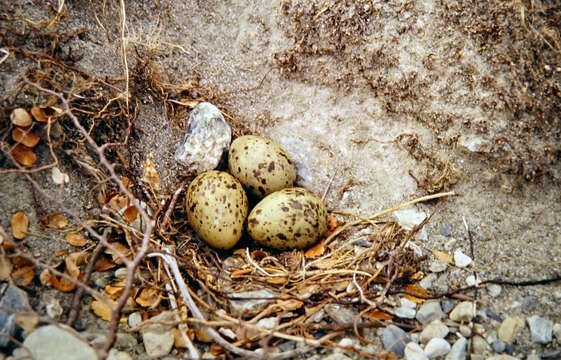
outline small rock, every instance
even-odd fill
[[[457,249],[454,253],[454,258],[455,264],[457,267],[464,268],[468,266],[472,263],[472,259],[468,256],[463,253],[461,249]]]
[[[428,358],[424,353],[423,349],[417,344],[413,342],[411,342],[406,345],[404,353],[405,353],[405,359],[408,360],[428,360]]]
[[[344,338],[339,341],[338,345],[342,347],[347,347],[354,346],[354,343],[352,339],[348,338]]]
[[[541,357],[536,354],[531,354],[526,357],[526,360],[542,360],[539,358]]]
[[[419,210],[415,206],[411,206],[406,208],[395,211],[393,215],[396,219],[398,223],[403,229],[408,230],[412,230],[416,226],[422,223],[427,217],[425,213]],[[417,239],[424,240],[428,240],[428,235],[424,226],[415,236]]]
[[[492,329],[482,332],[484,337],[488,344],[491,344],[496,341],[499,340],[497,335],[497,331],[493,329]]]
[[[32,118],[31,116],[25,109],[21,108],[16,108],[11,112],[10,117],[11,121],[13,125],[23,127],[27,127],[31,125],[32,123]]]
[[[447,264],[437,260],[432,262],[431,262],[429,266],[429,270],[434,273],[439,273],[445,271],[447,268]]]
[[[475,335],[472,339],[472,349],[473,353],[480,354],[484,354],[490,351],[490,347],[486,340],[482,337],[478,335]]]
[[[111,349],[107,358],[107,360],[132,360],[131,356],[127,353],[122,351],[119,351],[115,349]]]
[[[264,318],[259,320],[256,325],[263,328],[268,329],[273,329],[278,326],[279,322],[279,318],[277,317],[270,317],[268,318]]]
[[[505,354],[500,354],[502,355],[495,355],[487,358],[486,360],[518,360],[518,358],[510,356]],[[530,360],[530,357],[528,357],[527,360]]]
[[[464,325],[460,325],[459,330],[460,334],[466,338],[467,338],[471,337],[472,333],[472,331],[471,327]]]
[[[498,315],[494,313],[487,309],[485,312],[486,316],[491,319],[498,322],[502,323],[503,319]]]
[[[338,325],[343,326],[350,324],[352,324],[358,313],[353,309],[336,304],[329,304],[324,307],[324,309],[331,319],[333,319]]]
[[[61,305],[60,304],[59,300],[53,297],[54,298],[49,299],[46,308],[47,315],[52,319],[55,319],[62,315],[63,311],[63,309]]]
[[[427,324],[434,320],[439,320],[443,318],[444,314],[442,310],[438,301],[427,301],[421,305],[417,312],[416,319],[423,324]]]
[[[272,291],[265,289],[255,290],[231,294],[230,298],[231,312],[236,316],[241,316],[250,313],[259,311],[266,307],[270,302],[274,301],[274,298],[278,297],[278,294]],[[267,299],[271,298],[271,300]]]
[[[144,345],[147,355],[154,357],[159,357],[167,355],[172,349],[174,342],[174,338],[172,330],[172,326],[168,325],[152,323],[151,322],[162,322],[167,323],[175,321],[175,316],[173,312],[164,312],[149,319],[151,324],[150,324],[142,328],[140,331],[142,335]]]
[[[493,297],[497,297],[501,294],[502,290],[502,288],[500,285],[496,284],[489,284],[487,287],[487,289],[489,296]]]
[[[464,360],[466,357],[467,340],[463,337],[459,337],[451,348],[450,352],[446,356],[445,360]]]
[[[443,299],[441,302],[442,309],[444,313],[448,314],[454,307],[455,303],[454,300],[450,299]]]
[[[414,302],[406,298],[400,298],[400,303],[402,307],[408,307],[406,308],[416,309],[417,304]]]
[[[531,336],[531,341],[535,343],[543,344],[547,344],[552,341],[553,327],[553,322],[548,319],[544,318],[535,315],[526,319],[530,328]]]
[[[409,340],[404,330],[394,325],[390,325],[384,329],[382,333],[382,341],[384,348],[388,351],[393,352],[400,357],[404,355],[404,351],[406,343],[410,341]]]
[[[296,345],[296,342],[291,340],[290,341],[286,341],[281,343],[279,346],[279,351],[284,352],[289,351],[295,349]]]
[[[450,251],[455,245],[457,243],[457,239],[453,238],[449,239],[444,245],[445,250],[446,250]]]
[[[528,311],[532,311],[534,309],[536,302],[536,298],[533,296],[528,296],[523,299],[522,307],[523,305],[524,310]]]
[[[85,342],[80,339],[79,335],[72,328],[62,325],[48,325],[39,328],[30,333],[25,340],[23,344],[33,355],[34,359],[49,360],[69,359],[78,360],[97,360],[97,352]]]
[[[231,138],[231,129],[219,109],[215,106],[207,102],[201,102],[191,111],[187,125],[188,129],[183,143],[177,150],[175,154],[176,160],[182,163],[197,174],[214,169],[217,167],[224,152],[230,146]]]
[[[502,340],[498,339],[494,341],[491,344],[492,347],[495,352],[500,353],[504,352],[506,348],[506,345]]]
[[[452,227],[448,224],[443,224],[440,230],[440,234],[443,236],[444,236],[448,237],[452,235]]]
[[[471,134],[465,134],[459,138],[457,144],[461,147],[463,147],[471,152],[483,152],[487,151],[490,146],[490,144],[480,136]]]
[[[450,319],[457,322],[464,321],[469,322],[474,318],[475,314],[475,304],[469,301],[465,301],[460,303],[453,309],[449,315]]]
[[[114,349],[122,351],[129,352],[133,350],[138,344],[137,339],[129,333],[117,332],[114,347]],[[98,349],[103,348],[107,340],[107,333],[91,332],[86,331],[81,333],[80,332],[80,336],[86,340],[91,346]]]
[[[555,291],[554,294],[553,293],[555,299],[557,300],[561,300],[561,291]]]
[[[553,333],[557,339],[557,340],[561,340],[561,323],[556,323],[553,327]]]
[[[397,308],[394,312],[395,315],[401,318],[412,319],[414,319],[416,315],[416,310],[408,307],[400,306],[402,307]]]
[[[428,343],[431,339],[436,338],[445,338],[449,331],[448,327],[439,320],[434,320],[426,326],[423,330],[420,335],[420,339],[422,343]]]
[[[559,360],[561,357],[561,351],[559,350],[554,350],[550,349],[545,351],[541,355],[541,360]]]
[[[137,311],[132,313],[128,316],[128,325],[132,328],[134,328],[138,326],[142,323],[142,317],[141,313]]]
[[[434,283],[437,279],[437,275],[434,273],[432,273],[427,275],[419,282],[419,286],[426,290],[431,289],[433,288],[434,284]]]
[[[449,353],[451,349],[450,344],[446,340],[439,338],[433,338],[425,347],[424,352],[427,357],[431,359],[439,356],[443,356]]]
[[[0,296],[3,296],[0,300],[0,347],[6,347],[10,342],[9,336],[15,336],[17,328],[16,323],[16,313],[31,311],[31,307],[29,303],[27,293],[14,285],[5,285],[0,287]]]
[[[473,275],[469,275],[466,279],[466,284],[469,286],[478,286],[481,282],[481,280],[477,279],[476,276]]]

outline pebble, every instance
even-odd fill
[[[487,289],[489,296],[493,297],[497,297],[501,294],[502,290],[502,288],[500,285],[496,284],[489,284],[487,287]]]
[[[437,275],[435,273],[431,273],[426,276],[419,282],[419,286],[426,290],[433,288],[434,284],[434,283],[437,279]]]
[[[454,300],[446,298],[441,301],[441,304],[443,312],[447,314],[454,308],[455,304]]]
[[[450,251],[455,245],[457,243],[457,239],[453,238],[452,238],[446,242],[444,246],[445,250],[446,250]]]
[[[476,276],[473,275],[469,275],[466,279],[466,284],[469,286],[478,286],[481,282],[481,280],[477,279]]]
[[[270,302],[274,301],[274,298],[278,297],[278,294],[272,291],[265,289],[255,290],[231,294],[230,297],[231,312],[236,316],[242,316],[247,314],[247,313],[259,311],[266,307]],[[248,299],[250,298],[257,298],[255,299]]]
[[[465,301],[460,303],[453,309],[449,315],[450,319],[457,322],[464,321],[469,322],[474,318],[475,314],[475,304],[469,301]]]
[[[459,330],[460,334],[466,338],[467,338],[471,337],[472,333],[472,331],[471,327],[465,325],[461,325],[459,328]]]
[[[528,296],[523,299],[522,307],[527,311],[532,311],[535,307],[536,302],[536,298],[533,296]]]
[[[543,344],[547,344],[552,341],[553,327],[553,323],[551,320],[535,315],[526,319],[530,328],[531,337],[531,341],[535,343]]]
[[[354,343],[352,339],[348,338],[344,338],[339,341],[338,345],[342,347],[347,347],[354,346]]]
[[[219,163],[225,150],[229,148],[231,140],[231,129],[219,109],[215,106],[207,102],[201,102],[190,112],[187,128],[187,132],[183,142],[176,151],[175,155],[175,159],[186,166],[197,174],[210,170],[215,169]]]
[[[425,326],[420,335],[420,339],[422,343],[428,343],[431,339],[436,338],[445,338],[449,331],[448,327],[439,320],[435,320]]]
[[[463,337],[459,337],[451,348],[450,352],[446,356],[445,360],[464,360],[466,357],[467,340]]]
[[[478,335],[475,335],[472,339],[472,351],[477,354],[485,354],[485,353],[490,351],[490,347],[486,340],[482,337]]]
[[[492,347],[495,352],[500,353],[504,352],[506,349],[506,345],[502,340],[498,339],[494,341],[491,344]]]
[[[417,344],[413,342],[411,342],[406,345],[404,353],[405,353],[405,359],[408,360],[428,360],[428,358],[425,354],[422,348]]]
[[[561,351],[559,350],[555,350],[549,349],[551,350],[547,350],[543,353],[540,356],[542,360],[559,360],[561,357]]]
[[[416,309],[417,304],[414,302],[406,298],[400,298],[400,303],[402,307],[408,307],[406,308]]]
[[[392,324],[385,328],[382,332],[382,341],[384,348],[388,351],[392,352],[401,357],[404,356],[404,351],[406,343],[409,342],[405,331],[398,327]]]
[[[31,125],[32,123],[32,118],[31,116],[25,109],[21,108],[16,108],[11,112],[10,117],[11,121],[13,125],[23,127],[27,127]]]
[[[418,210],[416,206],[411,206],[395,211],[394,211],[393,215],[396,219],[399,225],[405,230],[412,230],[416,226],[422,223],[427,217],[425,213],[419,210]],[[416,238],[424,241],[428,240],[428,236],[425,226],[415,235]]]
[[[446,340],[439,338],[434,338],[429,341],[424,350],[425,355],[430,359],[448,354],[451,349],[450,344]]]
[[[448,224],[443,224],[440,230],[440,234],[443,236],[444,236],[448,237],[452,235],[452,227]]]
[[[324,307],[325,312],[329,315],[329,317],[332,319],[340,326],[345,326],[353,323],[354,319],[357,317],[358,313],[354,309],[336,304],[329,304]]]
[[[137,311],[132,313],[128,316],[128,325],[132,328],[139,326],[142,322],[142,317],[141,313]]]
[[[0,294],[2,294],[2,298],[0,300],[0,347],[4,347],[8,345],[10,341],[9,336],[15,336],[17,328],[16,323],[16,313],[30,311],[32,310],[28,299],[27,293],[23,290],[13,285],[4,285],[0,287]]]
[[[117,332],[114,347],[114,349],[122,351],[131,351],[138,345],[138,341],[135,337],[128,333],[121,332]],[[106,342],[107,338],[107,333],[105,332],[103,333],[95,331],[86,331],[81,333],[80,332],[80,336],[86,340],[89,344],[95,348],[103,348]]]
[[[498,315],[494,313],[489,310],[485,310],[485,313],[487,317],[491,319],[500,323],[504,320]]]
[[[472,263],[472,259],[468,256],[463,253],[461,249],[457,249],[454,253],[454,258],[455,264],[457,267],[464,268],[468,266]]]
[[[79,360],[97,360],[97,352],[85,342],[80,339],[79,335],[72,328],[62,325],[48,325],[38,328],[29,334],[22,345],[30,351],[35,359],[48,360],[68,359]]]
[[[556,323],[553,327],[553,333],[557,339],[561,341],[561,323]]]
[[[140,330],[146,352],[150,357],[161,357],[167,355],[172,349],[174,342],[174,338],[172,328],[172,326],[160,323],[158,324],[151,324],[144,327]],[[175,321],[175,316],[173,312],[167,311],[151,318],[150,321],[163,322],[171,322]]]
[[[429,270],[434,273],[439,273],[445,271],[447,268],[447,264],[437,260],[436,261],[432,261],[429,266]]]
[[[434,320],[439,320],[443,318],[444,314],[438,301],[427,301],[421,305],[416,315],[416,319],[423,324],[427,324]]]
[[[400,306],[402,307],[397,308],[394,312],[395,315],[401,318],[412,319],[414,319],[416,315],[416,310],[408,307]]]
[[[111,349],[107,358],[107,360],[132,360],[131,356],[127,353],[122,351],[119,351],[115,349]]]
[[[52,319],[55,319],[61,316],[63,312],[63,308],[60,304],[59,300],[53,297],[53,298],[49,299],[46,308],[47,315]]]
[[[486,359],[489,360],[518,360],[518,358],[510,356],[511,355],[502,354],[500,355],[495,355],[488,358]],[[530,357],[528,357],[527,360],[530,360]]]

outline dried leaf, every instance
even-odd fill
[[[32,119],[30,115],[25,109],[21,108],[16,108],[11,112],[10,117],[11,120],[13,125],[23,127],[27,127],[31,125],[32,123]]]
[[[20,143],[26,146],[27,147],[31,148],[35,147],[38,143],[40,139],[37,135],[33,134],[30,129],[24,129],[17,127],[13,129],[12,134],[12,138],[15,142]]]
[[[139,218],[139,213],[136,207],[134,206],[130,206],[128,207],[127,207],[123,214],[123,216],[126,220],[126,221],[130,223]]]
[[[91,305],[91,308],[95,314],[103,320],[108,321],[110,321],[112,316],[112,310],[110,306],[109,306],[104,302],[102,302],[98,300],[94,300]]]
[[[369,320],[372,321],[380,321],[391,320],[393,319],[393,315],[389,314],[378,309],[373,310],[368,316]]]
[[[213,343],[214,341],[205,328],[200,328],[195,330],[195,335],[197,340],[201,342],[208,343]]]
[[[113,253],[113,249],[107,248],[104,253],[111,255],[114,263],[119,264],[123,263],[123,261],[122,257],[129,258],[131,254],[131,253],[130,249],[126,246],[122,244],[117,242],[112,242],[114,243],[111,243],[118,253]]]
[[[17,325],[23,329],[28,332],[34,330],[37,326],[39,323],[39,319],[40,321],[39,315],[33,312],[18,312],[20,313],[16,313],[15,317]]]
[[[271,277],[267,279],[267,282],[271,284],[278,284],[276,285],[285,284],[288,280],[288,278],[283,276],[281,277]]]
[[[23,239],[26,235],[28,230],[29,225],[29,221],[25,213],[21,212],[16,212],[18,213],[14,214],[11,220],[11,229],[13,237],[19,240]]]
[[[51,280],[52,276],[52,275],[48,269],[44,269],[40,274],[40,281],[43,286],[52,286]]]
[[[109,295],[110,298],[115,299],[116,299],[121,296],[124,290],[124,286],[120,286],[106,285],[105,289],[104,289],[106,294]]]
[[[160,295],[158,290],[153,288],[144,288],[136,299],[136,303],[143,307],[153,307],[158,305],[160,301]]]
[[[65,271],[71,276],[76,279],[79,279],[81,272],[79,268],[79,265],[83,264],[85,259],[89,255],[86,253],[77,252],[68,255],[65,259]]]
[[[304,254],[307,259],[313,259],[317,258],[321,256],[325,253],[325,246],[324,241],[320,241],[319,243],[312,247],[307,250]]]
[[[160,177],[153,163],[151,153],[143,164],[143,176],[142,180],[151,186],[153,190],[159,191],[161,183]]]
[[[43,108],[38,107],[34,107],[31,109],[31,113],[36,121],[39,122],[44,123],[48,121],[48,118]]]
[[[277,302],[277,306],[278,306],[285,311],[291,311],[299,309],[303,306],[303,302],[299,300],[292,299],[290,300],[278,300]]]
[[[34,165],[37,160],[37,157],[34,152],[30,149],[22,145],[19,144],[12,148],[11,154],[15,161],[19,164],[23,166],[30,166]]]
[[[405,294],[404,297],[416,303],[423,303],[425,300],[429,295],[428,294],[423,288],[416,284],[410,284],[404,289],[410,294]],[[415,296],[412,295],[417,295]]]
[[[187,346],[179,329],[175,328],[173,328],[172,331],[174,338],[174,347],[177,348],[186,348]]]
[[[213,343],[212,345],[211,343],[210,350],[209,348],[211,354],[214,356],[218,356],[224,353],[224,349],[219,345],[215,343]]]
[[[418,281],[424,278],[424,274],[425,275],[423,271],[418,271],[409,276],[409,280],[412,281]]]
[[[64,277],[57,278],[59,277],[52,275],[50,281],[51,281],[51,285],[61,292],[70,292],[74,290],[77,286],[72,282],[71,282]]]
[[[7,281],[10,279],[10,275],[12,271],[13,267],[11,262],[9,258],[3,256],[1,257],[0,258],[0,282]]]
[[[239,277],[252,272],[252,270],[251,268],[247,268],[245,269],[237,269],[232,271],[230,275],[233,278]]]
[[[121,182],[122,182],[124,186],[128,188],[131,184],[132,183],[130,179],[127,177],[123,177],[125,176],[121,177]]]
[[[332,232],[336,229],[338,228],[338,220],[335,216],[329,215],[327,218],[328,232]]]
[[[28,265],[23,267],[19,268],[12,272],[12,278],[16,285],[21,286],[26,286],[30,284],[33,280],[34,276],[34,272],[33,267]]]
[[[41,220],[42,223],[45,227],[58,230],[64,229],[68,224],[68,220],[60,213],[51,213],[53,214],[48,214],[42,217]]]
[[[68,244],[73,245],[71,246],[81,247],[85,246],[87,242],[85,238],[80,234],[74,231],[73,231],[66,234],[65,239]]]
[[[454,263],[453,257],[446,252],[441,251],[437,250],[432,250],[432,253],[435,258],[440,261],[449,265],[453,265]]]
[[[95,271],[100,272],[102,272],[113,268],[117,266],[114,262],[110,261],[106,256],[101,256],[96,262],[94,266]]]

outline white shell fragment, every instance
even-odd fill
[[[194,108],[190,114],[188,124],[188,129],[183,143],[177,150],[175,156],[176,160],[189,167],[189,170],[197,174],[210,170],[216,169],[224,151],[229,147],[231,140],[231,129],[225,120],[219,109],[215,106],[207,102],[202,102]]]
[[[459,249],[454,252],[454,257],[455,265],[458,267],[463,268],[468,266],[472,263],[472,259],[468,256],[463,253],[460,249]]]

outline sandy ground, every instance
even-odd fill
[[[534,67],[547,72],[541,84],[558,88],[541,102],[532,82],[520,77],[512,68],[525,68],[522,59],[510,59],[513,65],[504,65],[502,56],[513,55],[524,41],[509,33],[506,24],[523,32],[515,7],[503,14],[479,7],[471,14],[461,4],[445,5],[438,1],[308,2],[288,1],[162,1],[156,2],[130,2],[127,6],[127,28],[130,55],[136,45],[142,55],[158,62],[169,79],[199,80],[203,87],[213,89],[215,102],[233,122],[235,133],[262,133],[280,142],[296,161],[300,185],[322,194],[333,177],[327,198],[331,209],[368,215],[429,192],[453,189],[459,196],[448,199],[427,225],[428,239],[416,243],[425,249],[442,249],[451,238],[458,240],[452,249],[460,248],[469,254],[469,242],[462,220],[463,216],[473,231],[475,269],[481,278],[518,280],[546,278],[561,273],[561,193],[559,189],[559,113],[561,70],[560,58],[545,51]],[[118,6],[117,2],[67,2],[68,15],[59,25],[60,32],[86,28],[88,33],[66,44],[82,56],[75,65],[98,76],[119,77],[123,75],[120,52]],[[182,123],[167,117],[163,107],[138,90],[134,95],[140,99],[139,114],[129,148],[123,151],[130,161],[130,173],[138,175],[141,162],[151,155],[168,194],[173,192],[185,170],[173,160],[173,153],[183,137]],[[490,299],[483,290],[480,296],[489,309],[502,316],[539,314],[560,323],[561,316],[555,296],[561,289],[559,284],[528,287],[504,287],[499,298]],[[13,212],[32,206],[33,191],[21,176],[2,177],[0,189],[1,224],[7,229]],[[11,59],[0,67],[4,92],[13,92],[19,63]],[[464,285],[468,272],[453,269],[437,283],[452,287]],[[69,166],[72,194],[62,195],[69,200],[88,186],[81,183],[79,171]],[[32,2],[18,8],[30,17],[45,16],[44,9]],[[520,79],[528,89],[527,107],[519,107]],[[525,339],[519,346],[522,353],[541,348]],[[532,19],[536,28],[548,21],[546,14]],[[536,126],[535,111],[542,111],[544,126]],[[435,208],[432,203],[417,207],[429,215]],[[441,236],[441,227],[452,226],[451,236]],[[132,55],[128,61],[131,70],[139,63]],[[401,141],[391,142],[402,134],[413,134]],[[355,183],[344,192],[339,192],[351,179]],[[482,28],[494,17],[495,28]],[[28,188],[17,192],[20,197],[11,197],[16,188]],[[411,174],[425,184],[421,189]],[[73,207],[85,211],[87,203]],[[476,31],[465,31],[470,23]],[[547,59],[550,70],[542,68]],[[511,308],[515,302],[527,304]],[[41,240],[31,242],[40,248]]]

